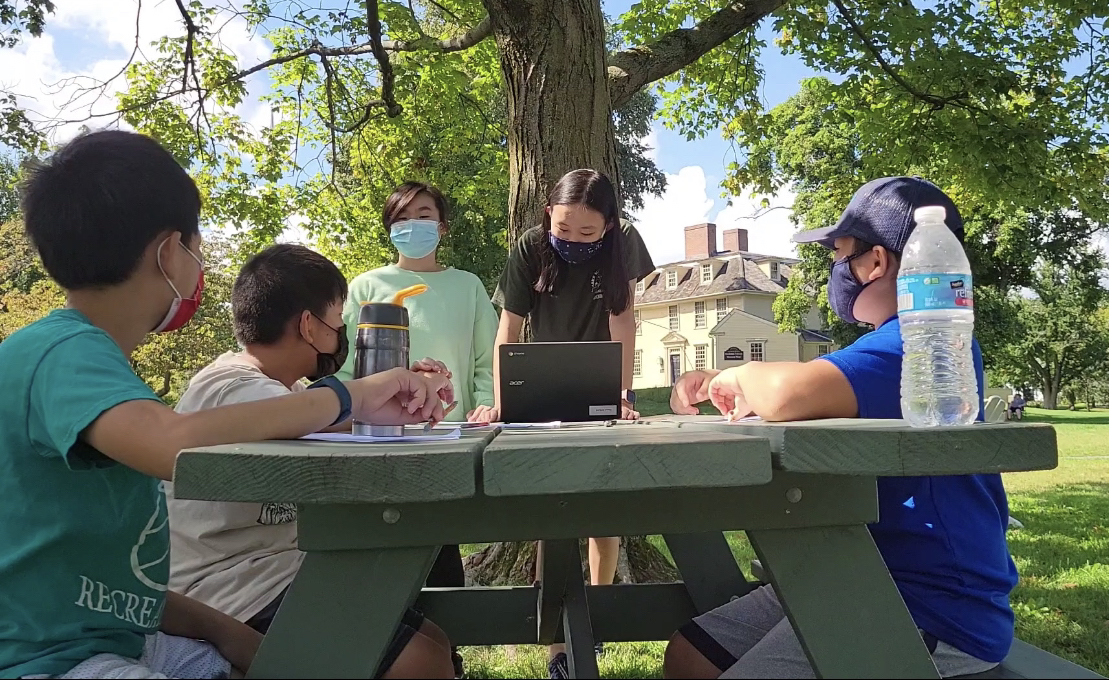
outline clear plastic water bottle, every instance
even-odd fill
[[[910,235],[903,250],[897,282],[898,308],[904,351],[901,381],[901,404],[903,416],[913,427],[966,425],[976,421],[979,411],[979,398],[972,351],[974,321],[972,279],[969,262],[962,245],[945,223],[946,211],[942,206],[924,206],[914,212],[916,227]]]

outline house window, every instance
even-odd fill
[[[826,344],[820,344],[817,348],[817,356],[822,356],[826,355],[830,353],[830,345]]]
[[[669,321],[669,329],[672,331],[678,331],[680,326],[679,319],[679,307],[676,305],[670,305],[668,309]]]
[[[645,281],[641,280],[636,283],[635,290],[635,295],[643,295],[645,288]]]
[[[707,284],[712,282],[713,278],[713,268],[711,263],[706,263],[700,265],[700,280],[702,284]]]
[[[728,313],[727,305],[727,298],[717,298],[715,302],[716,314],[716,320],[718,324]]]
[[[703,344],[695,345],[695,359],[694,366],[696,370],[704,370],[707,365],[707,345]]]
[[[779,263],[771,261],[769,265],[770,279],[775,281],[779,281],[780,274]]]
[[[706,306],[704,301],[697,301],[695,304],[695,328],[701,329],[706,327],[707,324],[706,319]]]
[[[642,368],[642,350],[635,350],[634,354],[633,367],[633,376],[637,377],[641,376]]]
[[[642,327],[641,314],[640,310],[634,310],[635,333],[637,336],[642,334]]]
[[[671,290],[677,287],[677,271],[668,271],[666,277],[666,285],[667,289]]]
[[[750,342],[750,361],[764,361],[764,342]]]

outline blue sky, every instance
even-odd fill
[[[653,146],[658,165],[668,176],[669,186],[665,196],[648,198],[636,221],[657,263],[684,259],[682,230],[686,226],[707,221],[717,222],[719,231],[735,226],[749,229],[752,251],[789,256],[793,252],[789,237],[793,231],[788,210],[775,210],[753,221],[762,197],[741,196],[721,198],[719,186],[734,152],[716,129],[707,131],[703,138],[691,142],[656,123],[647,142]],[[73,84],[60,90],[50,86],[74,77],[108,78],[120,69],[134,46],[136,0],[83,0],[60,3],[42,38],[30,40],[12,50],[0,50],[0,84],[27,96],[23,104],[39,112],[42,117],[51,118],[64,109],[66,118],[78,118],[93,102],[89,99],[72,103]],[[815,75],[797,57],[784,55],[776,48],[770,20],[760,25],[760,36],[767,44],[762,56],[762,66],[769,76],[761,89],[764,106],[772,107],[798,91],[801,79]],[[144,0],[142,8],[140,31],[146,57],[156,56],[148,44],[161,36],[181,34],[180,19],[174,0]],[[244,67],[269,57],[269,46],[262,38],[249,34],[240,19],[225,26],[221,34],[226,46],[236,53]],[[269,124],[268,108],[250,102],[240,112],[255,125]],[[605,13],[615,17],[629,9],[632,0],[604,0]],[[264,74],[247,81],[252,94],[261,94],[267,86]],[[773,206],[789,206],[792,202],[791,194],[768,197]],[[76,124],[58,131],[58,142],[76,132]],[[103,99],[93,106],[100,111],[111,110],[111,100]]]
[[[735,152],[718,130],[710,130],[701,138],[691,142],[656,122],[649,142],[656,146],[656,163],[668,175],[669,185],[666,195],[660,198],[647,198],[645,207],[637,216],[637,223],[657,263],[684,259],[682,230],[686,226],[710,220],[718,225],[718,240],[723,230],[734,227],[748,229],[751,251],[777,255],[791,255],[795,253],[790,237],[794,230],[788,210],[773,210],[753,220],[762,198],[745,195],[722,197],[720,186]],[[759,60],[766,76],[760,92],[764,107],[772,108],[798,92],[803,79],[818,75],[796,56],[783,54],[774,43],[776,36],[770,18],[759,25],[758,36],[766,45]],[[607,15],[616,17],[631,8],[632,0],[605,0],[602,7]],[[788,191],[768,198],[772,206],[788,206],[792,204],[792,195]]]
[[[727,163],[733,158],[733,153],[718,130],[709,131],[703,138],[692,142],[687,142],[683,136],[666,129],[661,124],[656,124],[658,150],[657,163],[666,172],[677,173],[682,167],[699,166],[705,169],[706,178],[712,186],[717,186],[724,177]],[[804,79],[818,74],[807,67],[797,55],[784,55],[774,43],[775,35],[771,20],[764,20],[758,29],[759,38],[768,45],[763,51],[761,62],[767,77],[761,92],[764,106],[772,108],[799,91],[799,84]],[[605,0],[603,7],[606,14],[615,18],[630,9],[633,0]],[[724,207],[724,199],[715,199],[714,208],[719,209]]]

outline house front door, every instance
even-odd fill
[[[676,384],[682,372],[682,365],[680,352],[676,350],[672,350],[669,357],[670,363],[670,384],[672,385]]]

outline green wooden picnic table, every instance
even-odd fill
[[[852,419],[779,424],[672,416],[610,426],[592,424],[549,430],[468,432],[459,440],[385,444],[341,444],[305,441],[270,441],[183,451],[176,460],[175,494],[193,500],[297,503],[299,544],[306,557],[250,671],[250,677],[371,677],[405,608],[415,603],[459,645],[567,643],[575,677],[597,677],[594,641],[666,640],[682,623],[753,589],[731,554],[722,531],[745,529],[819,677],[936,678],[936,670],[865,525],[877,519],[877,476],[959,474],[1050,469],[1057,464],[1056,434],[1049,425],[1014,423],[922,430],[898,422]],[[441,544],[544,540],[542,582],[532,587],[421,589]],[[604,586],[584,585],[577,539],[584,536],[663,535],[684,583]]]

